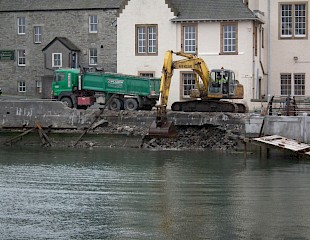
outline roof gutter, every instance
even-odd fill
[[[264,21],[259,18],[255,17],[257,18],[246,18],[228,19],[181,19],[175,18],[169,20],[172,22],[225,22],[242,21],[256,21],[262,24],[264,24]]]
[[[0,10],[0,13],[4,13],[21,12],[47,12],[64,11],[73,11],[90,10],[116,10],[120,9],[116,7],[114,8],[104,8],[100,7],[102,8],[71,8],[67,9],[63,8],[55,9],[32,9],[14,10]]]

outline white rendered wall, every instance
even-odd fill
[[[117,22],[117,72],[136,75],[141,71],[150,71],[155,72],[156,77],[160,78],[164,55],[167,50],[181,51],[181,24],[176,24],[169,21],[175,17],[164,0],[131,0],[120,15]],[[251,110],[252,105],[250,99],[252,100],[254,91],[253,87],[255,74],[259,64],[257,56],[254,60],[253,51],[253,27],[251,21],[238,22],[238,55],[220,55],[220,22],[214,22],[198,23],[198,56],[204,59],[209,69],[223,67],[235,71],[236,77],[244,87],[245,99],[238,102],[245,102]],[[158,56],[135,56],[135,24],[158,24]],[[172,81],[168,105],[170,106],[173,102],[181,100],[180,77],[180,71],[191,71],[184,69],[182,70],[175,70]],[[175,61],[180,58],[174,57]]]

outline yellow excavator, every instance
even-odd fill
[[[149,136],[154,137],[174,137],[176,134],[176,130],[173,122],[167,120],[167,106],[173,72],[174,69],[190,69],[196,73],[195,76],[196,89],[192,89],[190,95],[194,100],[174,102],[171,106],[171,111],[200,112],[237,112],[242,113],[247,111],[247,107],[241,103],[236,103],[229,101],[223,101],[220,99],[243,99],[244,95],[243,86],[235,79],[235,75],[232,70],[224,69],[216,69],[209,71],[209,70],[204,60],[192,54],[187,54],[180,52],[167,51],[165,54],[162,72],[161,81],[159,103],[157,107],[157,113],[156,120],[151,125],[149,131]],[[184,57],[184,59],[173,61],[173,54]]]

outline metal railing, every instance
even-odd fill
[[[267,107],[268,109],[268,115],[288,116],[309,115],[310,115],[310,97],[304,96],[293,96],[287,95],[289,96],[272,96],[271,100],[269,102]]]

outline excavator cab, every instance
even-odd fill
[[[212,69],[210,72],[210,82],[208,91],[210,95],[218,95],[222,98],[229,98],[229,96],[231,96],[235,95],[235,90],[236,84],[235,75],[233,71],[226,69],[221,68],[223,69]]]

